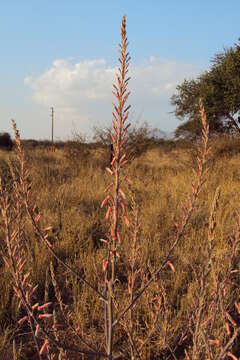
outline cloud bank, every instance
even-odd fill
[[[67,130],[73,122],[79,128],[90,129],[95,125],[104,126],[110,123],[111,117],[111,104],[113,100],[112,91],[112,84],[115,79],[116,68],[108,65],[105,59],[101,59],[87,60],[74,63],[68,60],[60,59],[54,61],[51,67],[38,76],[27,76],[24,80],[25,85],[32,89],[33,97],[33,101],[47,108],[54,106],[57,114],[62,123],[62,128]],[[170,97],[174,92],[177,84],[181,82],[184,78],[190,78],[198,75],[201,69],[195,66],[174,61],[162,61],[152,56],[139,65],[131,65],[130,72],[131,80],[129,84],[131,95],[129,99],[133,109],[132,114],[133,118],[141,117],[141,121],[147,121],[154,126],[158,126],[161,129],[169,131],[174,127],[174,118],[168,113],[172,110],[170,106]]]

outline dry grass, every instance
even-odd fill
[[[96,283],[102,275],[102,261],[105,255],[104,249],[99,239],[103,238],[107,231],[103,212],[100,208],[101,198],[109,177],[104,173],[105,159],[109,157],[108,150],[97,163],[94,153],[89,153],[87,168],[82,162],[67,158],[63,149],[52,154],[45,154],[45,151],[36,149],[26,153],[28,167],[33,178],[32,187],[32,195],[41,210],[43,224],[52,224],[53,229],[50,235],[58,254],[75,268],[85,272],[87,278]],[[170,268],[164,271],[163,278],[167,290],[168,304],[168,316],[167,339],[162,335],[155,339],[155,343],[148,347],[143,354],[143,358],[171,358],[169,347],[174,350],[177,358],[184,358],[183,350],[191,344],[189,335],[182,345],[180,341],[181,335],[188,326],[188,311],[194,299],[196,283],[192,268],[203,265],[204,253],[204,245],[206,240],[209,214],[214,192],[217,186],[221,186],[221,197],[217,214],[216,239],[216,255],[219,262],[226,261],[225,257],[227,246],[235,225],[234,214],[239,205],[240,154],[229,154],[221,140],[217,144],[213,144],[208,180],[203,189],[202,194],[185,237],[172,256],[171,261],[176,269],[174,274]],[[161,149],[157,147],[135,159],[128,167],[129,177],[134,178],[134,191],[139,210],[139,215],[142,261],[146,265],[158,266],[162,257],[166,254],[175,232],[174,224],[182,215],[181,205],[190,188],[191,171],[189,165],[192,161],[191,150],[175,150],[163,155]],[[102,306],[84,286],[79,286],[71,276],[65,277],[63,268],[56,265],[55,272],[66,303],[70,306],[82,333],[87,333],[89,339],[94,336],[100,339],[103,324],[101,322]],[[0,301],[1,347],[10,353],[9,346],[15,336],[18,345],[26,340],[16,326],[16,322],[19,317],[9,284],[9,273],[2,263],[0,282],[1,294]],[[28,223],[26,231],[29,235],[28,265],[32,270],[33,282],[39,284],[38,297],[43,297],[46,273],[51,258],[48,252],[36,240]],[[232,294],[228,294],[229,308],[233,310],[234,302],[240,298],[237,284],[238,273],[235,273]],[[121,253],[122,259],[127,259],[132,239],[125,228],[123,235],[123,243]],[[148,314],[143,302],[136,311],[142,319]],[[30,353],[29,345],[24,344],[22,352],[23,359]],[[126,276],[120,266],[119,277],[124,285]],[[164,319],[158,322],[162,328]],[[219,332],[224,331],[219,324]],[[219,156],[219,148],[223,149]],[[239,351],[235,346],[235,354]],[[5,161],[8,155],[4,154]]]

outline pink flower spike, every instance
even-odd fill
[[[49,302],[47,303],[46,303],[40,306],[38,306],[38,310],[41,311],[48,307],[53,303]]]
[[[103,264],[103,271],[106,272],[108,264],[108,263],[107,259],[104,259],[103,262],[102,266]]]
[[[52,314],[39,314],[38,317],[40,319],[46,318],[50,318],[54,315]]]
[[[43,229],[43,231],[46,231],[44,232],[52,230],[52,226],[50,226]]]
[[[238,360],[238,358],[230,352],[227,352],[227,354],[225,354],[234,360]]]
[[[126,196],[122,189],[120,187],[119,192],[124,200],[125,198],[126,200]]]
[[[129,227],[130,226],[130,222],[127,216],[125,214],[124,218],[125,224]]]
[[[41,325],[37,324],[35,332],[35,336],[37,337],[39,333],[40,327],[40,326]]]
[[[22,326],[23,323],[27,321],[28,321],[28,316],[27,315],[25,316],[18,321],[19,326]]]
[[[227,321],[225,324],[226,332],[227,330],[227,334],[230,338],[231,335],[231,332],[230,327]]]
[[[32,306],[32,310],[35,310],[37,307],[38,309],[39,303],[37,303]]]
[[[175,268],[173,264],[169,261],[168,260],[167,264],[170,268],[173,273],[175,273]]]
[[[46,339],[43,345],[40,350],[40,355],[42,355],[46,352],[47,348],[47,347],[49,344],[49,343],[48,339]]]
[[[121,236],[118,230],[117,232],[117,238],[119,242],[120,244],[121,242]]]
[[[35,218],[35,222],[37,222],[38,223],[40,219],[40,214],[38,214]]]
[[[209,342],[210,345],[215,346],[220,346],[220,341],[217,339],[210,339]]]
[[[102,201],[101,208],[102,208],[106,205],[110,198],[110,195],[107,195],[105,199]]]
[[[28,316],[27,315],[25,316],[19,320],[18,321],[18,325],[21,326],[23,325],[21,324],[24,324],[27,320],[28,322]]]
[[[106,220],[107,221],[108,221],[111,213],[111,208],[109,205],[108,207],[105,218]]]
[[[52,248],[54,246],[46,239],[48,238],[44,238],[44,240],[49,248]]]
[[[108,166],[106,169],[112,176],[114,173]]]

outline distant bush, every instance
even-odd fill
[[[143,122],[145,123],[139,125],[137,124],[132,125],[128,130],[126,137],[126,145],[128,149],[129,156],[130,160],[139,156],[146,151],[151,147],[161,144],[165,143],[166,139],[165,140],[165,135],[162,131],[158,129],[152,128],[150,126],[147,122]],[[94,127],[93,131],[94,131],[93,139],[98,146],[110,147],[110,145],[112,142],[111,131],[111,127],[105,128]]]
[[[52,145],[52,142],[49,140],[42,140],[30,139],[26,139],[21,141],[25,149],[32,149],[36,148],[43,149],[50,149]],[[55,142],[54,143],[54,148],[60,149],[63,148],[65,143],[62,141],[57,141]]]
[[[13,142],[9,133],[3,132],[5,133],[0,133],[0,149],[2,148],[7,150],[11,150],[13,146]]]

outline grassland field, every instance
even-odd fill
[[[32,181],[31,195],[41,212],[41,220],[44,226],[52,226],[50,239],[58,255],[100,288],[102,279],[102,263],[105,256],[105,249],[100,239],[105,238],[108,231],[105,219],[105,211],[100,207],[109,178],[105,170],[109,160],[109,148],[102,146],[89,147],[81,144],[74,147],[64,145],[53,153],[44,148],[26,146],[25,152],[26,162]],[[160,277],[166,293],[165,313],[159,314],[159,326],[153,338],[143,351],[143,359],[172,359],[169,348],[175,349],[176,359],[185,359],[184,349],[191,345],[187,330],[186,339],[179,340],[189,326],[190,314],[193,308],[198,290],[198,286],[195,274],[204,266],[210,210],[216,188],[221,186],[221,194],[217,217],[215,244],[215,255],[216,267],[220,269],[227,262],[228,240],[231,236],[235,225],[235,214],[240,208],[240,139],[222,136],[210,139],[211,151],[208,164],[209,171],[198,202],[184,237],[176,248],[170,259],[175,271],[166,266]],[[126,170],[132,184],[125,190],[131,223],[131,197],[139,209],[139,240],[142,266],[150,270],[157,267],[168,250],[172,242],[176,231],[174,223],[180,221],[183,212],[182,207],[190,191],[193,177],[192,168],[196,168],[196,144],[171,143],[171,145],[153,144],[132,157]],[[102,319],[103,305],[84,284],[80,284],[57,263],[52,258],[48,251],[37,238],[26,219],[26,236],[28,247],[28,265],[34,283],[38,285],[38,297],[43,298],[47,291],[49,299],[54,302],[54,294],[49,279],[49,265],[52,260],[56,276],[64,301],[74,314],[73,320],[81,334],[101,345],[104,324]],[[18,328],[17,321],[20,316],[14,296],[8,271],[0,257],[0,359],[11,359],[12,342],[15,338],[17,344],[23,343],[21,359],[31,358],[31,343],[24,341],[30,335]],[[122,306],[128,302],[127,298],[121,297],[127,286],[127,270],[129,266],[128,258],[132,240],[131,230],[123,226],[121,250],[118,266],[119,294]],[[148,294],[136,306],[136,326],[139,333],[144,335],[144,324],[150,321],[149,316]],[[239,263],[235,263],[237,271],[226,300],[230,311],[234,309],[234,304],[239,298]],[[6,182],[11,183],[7,160],[14,157],[14,151],[8,152],[0,150],[0,174]],[[115,330],[120,345],[124,336],[120,327]],[[0,248],[4,247],[2,230],[0,236]],[[234,352],[240,354],[239,346],[235,343]],[[149,293],[157,291],[154,284]],[[223,331],[220,325],[216,333]]]

